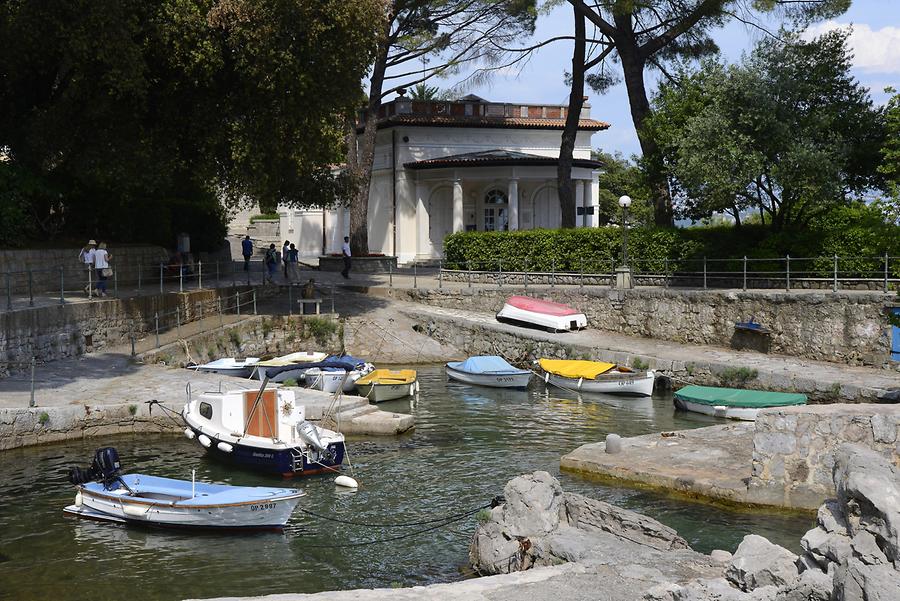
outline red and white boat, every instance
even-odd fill
[[[512,296],[507,299],[502,309],[496,315],[497,320],[535,325],[553,332],[583,329],[587,326],[586,316],[575,308],[564,304],[547,301],[525,296]]]

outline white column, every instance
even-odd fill
[[[585,189],[584,198],[588,199],[594,211],[588,221],[589,227],[595,228],[599,227],[599,188],[598,183],[599,173],[595,171],[591,173],[591,179],[585,182]]]
[[[584,215],[578,216],[578,208],[581,207],[584,212],[585,201],[584,190],[582,183],[582,180],[573,180],[575,195],[575,202],[576,212],[575,221],[576,227],[584,227],[585,219]]]
[[[519,200],[518,191],[518,178],[510,178],[508,185],[509,220],[508,229],[512,231],[519,229],[519,208],[518,204]]]
[[[340,205],[337,205],[334,210],[335,215],[333,235],[332,237],[333,241],[332,251],[336,252],[340,250],[343,241],[344,221],[344,207]]]
[[[457,178],[454,179],[453,186],[453,208],[452,212],[453,222],[453,233],[463,231],[464,227],[463,212],[463,191],[461,179]]]
[[[431,255],[429,232],[430,217],[426,208],[426,197],[428,190],[427,186],[422,182],[417,181],[415,186],[416,200],[416,218],[417,234],[416,253],[418,257],[426,257]]]

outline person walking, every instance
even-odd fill
[[[289,277],[290,283],[299,282],[299,252],[294,243],[291,243],[288,251],[289,257]]]
[[[346,279],[349,279],[349,273],[351,269],[351,255],[352,257],[349,241],[350,240],[348,236],[344,236],[344,241],[342,245],[342,252],[344,267],[340,274]]]
[[[283,265],[283,273],[285,281],[289,280],[288,279],[288,274],[289,258],[290,244],[289,240],[285,240],[282,247],[282,254],[281,258]]]
[[[101,242],[94,254],[94,267],[96,271],[97,279],[96,288],[100,297],[107,297],[107,280],[112,274],[112,270],[110,264],[111,257],[107,250],[107,245],[103,242]]]
[[[84,288],[84,293],[90,296],[93,287],[92,282],[92,271],[94,268],[94,261],[96,250],[96,241],[92,239],[88,241],[86,246],[82,248],[79,254],[79,259],[86,271],[87,275],[87,282]]]
[[[265,256],[264,260],[267,270],[266,281],[270,283],[274,283],[274,274],[277,270],[277,263],[278,263],[276,247],[274,243],[272,243],[267,250]]]
[[[242,253],[244,260],[244,271],[250,271],[250,260],[253,254],[253,244],[251,240],[249,235],[246,235],[244,240],[242,242]]]

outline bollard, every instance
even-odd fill
[[[834,261],[833,284],[833,292],[837,293],[838,289],[838,256],[836,253],[834,256]]]
[[[160,294],[164,294],[164,265],[161,261],[160,263],[159,276]]]
[[[65,302],[64,277],[64,268],[60,266],[60,304],[64,304]]]
[[[203,288],[202,287],[202,261],[198,261],[198,290]]]
[[[35,372],[35,365],[36,361],[34,356],[33,358],[32,356],[30,364],[31,380],[31,385],[29,406],[34,408],[35,404],[35,382],[34,378]]]
[[[184,266],[180,264],[179,269],[179,293],[183,293],[183,282]]]
[[[889,266],[889,256],[887,250],[884,256],[884,272],[883,291],[886,295],[888,292],[888,288]]]
[[[621,438],[618,434],[611,433],[606,436],[605,452],[609,454],[616,454],[620,453],[622,449]]]
[[[289,312],[289,316],[292,316],[292,290],[293,286],[288,286],[288,298]]]
[[[256,289],[253,289],[252,293],[253,309],[253,314],[256,315],[257,313],[257,298]]]
[[[29,300],[29,306],[34,306],[33,285],[33,274],[30,268],[27,273],[28,273],[28,278]]]
[[[160,347],[159,334],[159,317],[158,312],[155,312],[154,318],[155,322],[155,330],[156,348]]]
[[[790,291],[790,258],[789,254],[786,254],[786,291]]]
[[[439,289],[442,289],[442,275],[443,269],[442,264],[442,260],[439,260]]]
[[[413,262],[414,280],[414,289],[417,289],[417,263]]]
[[[747,259],[746,254],[743,258],[743,290],[746,291],[747,287]]]
[[[707,290],[707,259],[705,255],[704,254],[703,261],[703,288]]]

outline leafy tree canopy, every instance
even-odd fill
[[[885,141],[881,150],[882,162],[877,171],[885,177],[885,190],[889,197],[882,203],[882,207],[894,222],[900,222],[900,95],[894,88],[887,88],[886,92],[894,94],[885,107]]]
[[[0,7],[0,81],[0,151],[7,174],[0,177],[0,200],[14,199],[42,236],[81,232],[141,241],[154,203],[170,206],[173,221],[189,214],[191,202],[207,207],[202,213],[221,221],[218,198],[234,203],[249,199],[269,206],[281,202],[313,206],[334,197],[344,183],[332,174],[331,165],[343,159],[341,127],[346,114],[354,109],[382,17],[377,0],[359,0],[350,4],[333,0],[71,0],[49,3],[9,0]]]
[[[881,181],[876,172],[884,132],[882,112],[874,107],[868,93],[850,74],[851,59],[846,46],[846,33],[833,32],[807,43],[793,37],[786,43],[766,39],[738,65],[728,66],[708,60],[698,72],[683,75],[679,84],[663,84],[655,100],[655,114],[650,123],[652,134],[661,144],[665,166],[677,192],[680,215],[698,220],[716,211],[730,212],[739,222],[742,212],[751,209],[777,230],[790,226],[801,226],[835,206],[851,204],[858,196]]]
[[[653,221],[652,207],[649,202],[650,196],[650,189],[642,171],[639,166],[625,158],[620,153],[612,154],[597,151],[592,153],[592,159],[602,162],[603,166],[598,179],[599,197],[599,224],[620,223],[622,210],[617,201],[623,194],[631,197],[633,202],[629,210],[629,224],[651,225]]]

